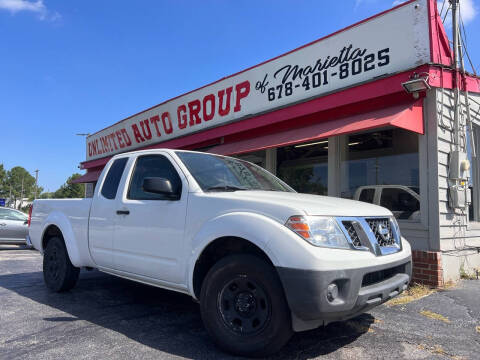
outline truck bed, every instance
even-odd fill
[[[42,252],[44,250],[42,244],[43,233],[50,225],[62,227],[63,236],[67,238],[65,242],[70,254],[72,250],[80,256],[78,257],[84,260],[90,260],[88,248],[88,221],[92,199],[86,198],[84,199],[54,199],[36,200],[33,207],[31,223],[29,234],[34,247]],[[76,266],[74,257],[72,257],[72,262]],[[75,241],[69,241],[68,237],[71,240],[75,239]],[[70,249],[75,246],[77,249]]]

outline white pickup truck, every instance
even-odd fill
[[[372,204],[344,199],[296,193],[292,188],[259,166],[238,159],[197,152],[166,150],[146,150],[116,155],[108,162],[99,179],[92,199],[38,200],[34,201],[28,240],[43,254],[44,279],[49,289],[57,292],[72,289],[78,280],[80,268],[95,268],[107,273],[151,285],[185,293],[200,302],[201,315],[208,333],[221,348],[235,354],[260,356],[274,353],[287,343],[293,332],[314,328],[329,322],[351,318],[401,293],[408,285],[411,275],[411,251],[409,243],[401,237],[397,222],[389,210]]]

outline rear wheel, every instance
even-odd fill
[[[200,302],[202,318],[207,330],[217,345],[226,351],[239,355],[248,356],[267,356],[280,350],[288,341],[292,334],[290,311],[286,302],[282,286],[275,270],[272,266],[257,256],[241,254],[226,257],[217,262],[208,273],[202,287]]]
[[[43,270],[44,280],[48,289],[54,292],[60,292],[69,290],[75,286],[79,276],[80,269],[72,265],[68,255],[68,253],[63,240],[57,237],[54,237],[49,240],[44,253],[43,262]]]

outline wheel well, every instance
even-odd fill
[[[199,299],[203,282],[208,272],[213,266],[217,262],[223,257],[234,254],[253,254],[265,260],[265,261],[273,266],[273,264],[265,252],[260,248],[251,242],[242,238],[236,237],[222,237],[211,242],[203,251],[196,262],[193,275],[193,288],[195,296]]]
[[[42,249],[45,250],[49,240],[54,237],[58,237],[62,239],[63,241],[63,236],[60,230],[57,226],[53,225],[50,225],[45,231],[42,240]]]

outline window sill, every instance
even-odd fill
[[[467,230],[480,230],[480,222],[478,221],[471,221],[471,222],[469,221],[467,226]]]
[[[416,220],[401,220],[397,219],[398,225],[399,223],[400,230],[427,230],[429,229],[420,222],[422,221]]]

